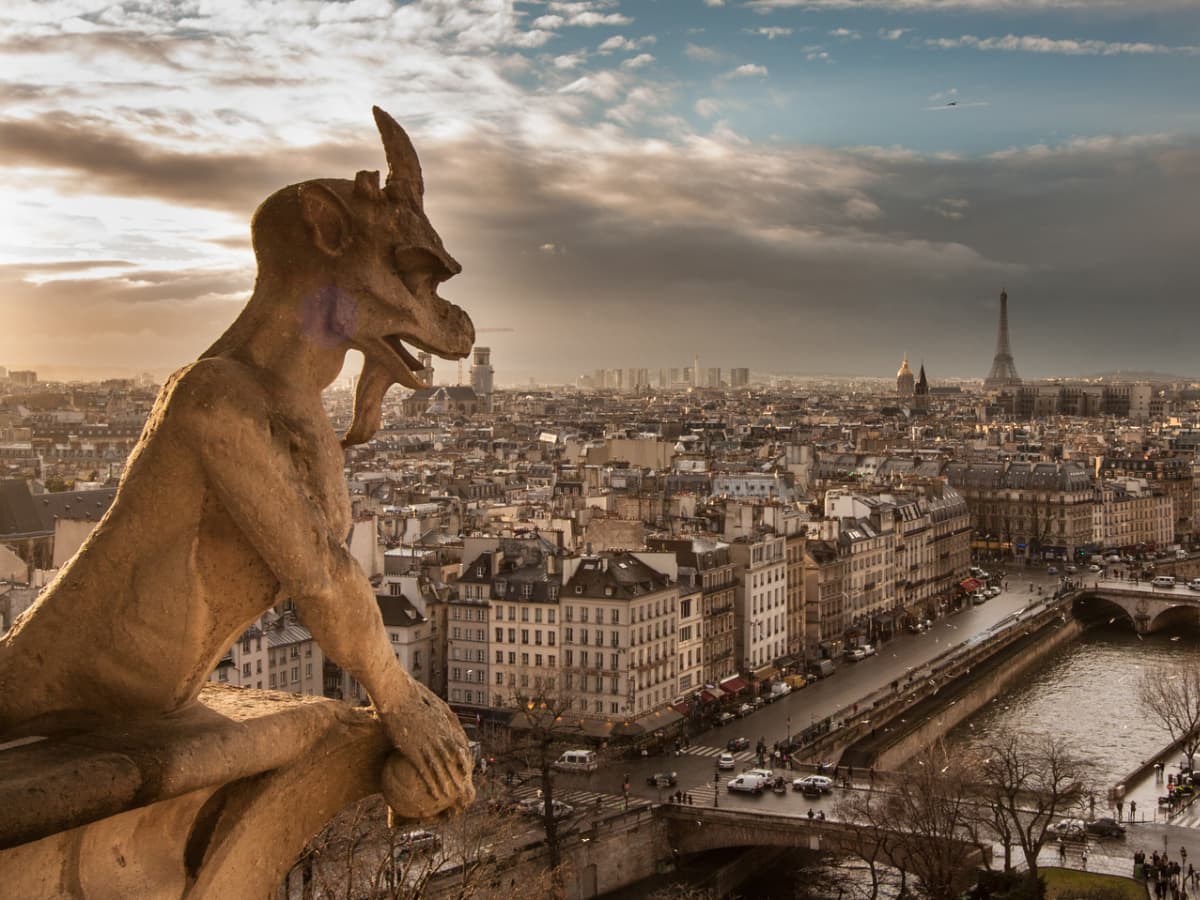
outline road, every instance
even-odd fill
[[[1046,575],[1043,569],[1010,574],[1005,592],[979,606],[972,606],[934,622],[932,629],[920,634],[903,633],[878,647],[878,654],[856,663],[840,662],[834,675],[812,684],[723,727],[715,727],[692,737],[691,742],[679,755],[670,754],[617,762],[592,774],[561,773],[556,780],[563,790],[621,795],[626,774],[629,778],[631,796],[651,800],[665,799],[669,793],[646,785],[647,777],[657,772],[676,772],[679,789],[692,792],[694,800],[703,795],[711,806],[717,758],[732,737],[747,737],[753,746],[761,738],[769,745],[855,703],[895,680],[904,680],[911,670],[918,669],[939,655],[983,633],[1037,599],[1039,585],[1046,594],[1056,587],[1060,578]],[[740,797],[723,792],[723,784],[736,773],[722,771],[720,803],[759,802],[768,798]],[[809,803],[799,794],[769,798],[806,813]],[[738,771],[753,766],[751,751],[738,752]]]

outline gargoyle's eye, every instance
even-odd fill
[[[405,284],[409,291],[415,295],[423,289],[430,290],[452,275],[438,256],[425,248],[406,246],[395,248],[393,262],[396,273]]]

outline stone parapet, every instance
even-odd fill
[[[89,897],[206,898],[263,897],[277,886],[309,838],[342,807],[380,789],[379,779],[389,747],[381,726],[369,712],[324,699],[212,685],[202,691],[198,703],[169,717],[115,724],[99,731],[12,742],[0,751],[0,881],[7,896],[34,898]]]

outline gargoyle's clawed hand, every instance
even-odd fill
[[[425,819],[446,811],[460,811],[475,798],[472,777],[473,763],[463,729],[447,705],[422,685],[417,685],[414,702],[401,712],[382,716],[383,724],[396,749],[386,760],[383,776],[383,793],[390,806],[406,818]]]

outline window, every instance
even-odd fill
[[[451,676],[452,680],[457,681],[462,681],[462,671],[460,667],[454,667],[451,671]]]
[[[503,651],[497,650],[495,653],[495,660],[496,664],[503,664]]]
[[[503,642],[503,629],[498,626],[495,630],[495,640],[498,644]]]
[[[542,645],[542,634],[543,634],[541,629],[537,629],[534,634],[535,640],[535,645]]]
[[[574,608],[568,605],[565,609],[565,622],[572,622],[574,619]]]
[[[529,644],[529,629],[521,629],[521,644]]]
[[[277,678],[276,674],[272,673],[269,678],[269,685],[271,689],[275,689],[277,686]]]
[[[603,624],[604,619],[603,608],[596,609],[596,624]]]
[[[486,633],[485,629],[476,629],[476,641],[482,642],[486,640]]]
[[[574,643],[574,632],[572,627],[567,627],[565,630],[565,639],[567,643]]]
[[[391,643],[399,643],[400,637],[398,632],[389,632],[389,636]]]
[[[508,609],[508,613],[507,617],[508,621],[515,621],[516,614],[516,610],[515,606],[509,606]]]
[[[294,644],[291,648],[290,656],[294,659],[299,658],[299,646]]]
[[[421,665],[421,650],[414,650],[412,656],[412,662],[414,669],[420,669]],[[311,676],[311,664],[309,664],[310,671],[307,673]]]
[[[564,664],[569,667],[573,666],[574,662],[574,657],[573,650],[568,649],[564,651]]]
[[[610,669],[615,671],[619,669],[619,655],[614,653],[610,655]],[[616,690],[614,687],[614,691]]]
[[[556,636],[554,631],[549,631],[547,634],[547,642],[549,646],[555,646],[556,642]]]
[[[587,607],[582,607],[580,610],[580,621],[587,624],[589,617],[589,611]]]
[[[507,653],[508,659],[508,665],[516,665],[516,654],[513,650]]]
[[[305,677],[311,678],[313,673],[312,672],[312,663],[307,663],[305,667]]]
[[[503,673],[498,670],[495,674],[495,681],[496,685],[503,685],[503,679],[504,681]]]
[[[543,619],[543,611],[541,607],[537,607],[534,611],[534,620],[536,624],[542,623]]]
[[[611,614],[610,619],[611,623],[615,625],[620,624],[620,610],[615,608],[610,611]]]
[[[243,677],[249,678],[251,674],[251,666],[249,662],[243,663],[242,672]]]
[[[523,605],[520,612],[520,621],[528,623],[529,619],[529,607]],[[531,589],[531,585],[528,584],[523,586],[526,589]]]
[[[256,660],[256,673],[261,674],[263,670],[262,660],[260,659]]]
[[[615,648],[620,646],[619,639],[619,632],[615,630],[610,633],[610,646]]]
[[[299,674],[299,666],[293,666],[291,672],[291,678],[293,683],[299,682],[300,679]]]
[[[619,713],[619,708],[618,703],[614,701],[610,703],[610,713],[615,715]]]
[[[521,663],[524,667],[529,665],[529,655],[526,651],[521,654]]]
[[[588,668],[588,651],[585,650],[580,653],[581,666],[584,668]]]
[[[516,629],[512,628],[508,628],[508,642],[516,644]]]
[[[536,667],[541,668],[543,665],[543,658],[542,654],[535,654],[534,663]]]
[[[556,666],[556,655],[550,654],[548,657],[548,666],[552,668]]]
[[[548,624],[556,624],[556,610],[551,607],[548,611]],[[550,600],[557,600],[557,586],[551,585],[550,588]]]
[[[604,645],[604,636],[603,632],[598,628],[595,633],[595,645],[599,647]]]

